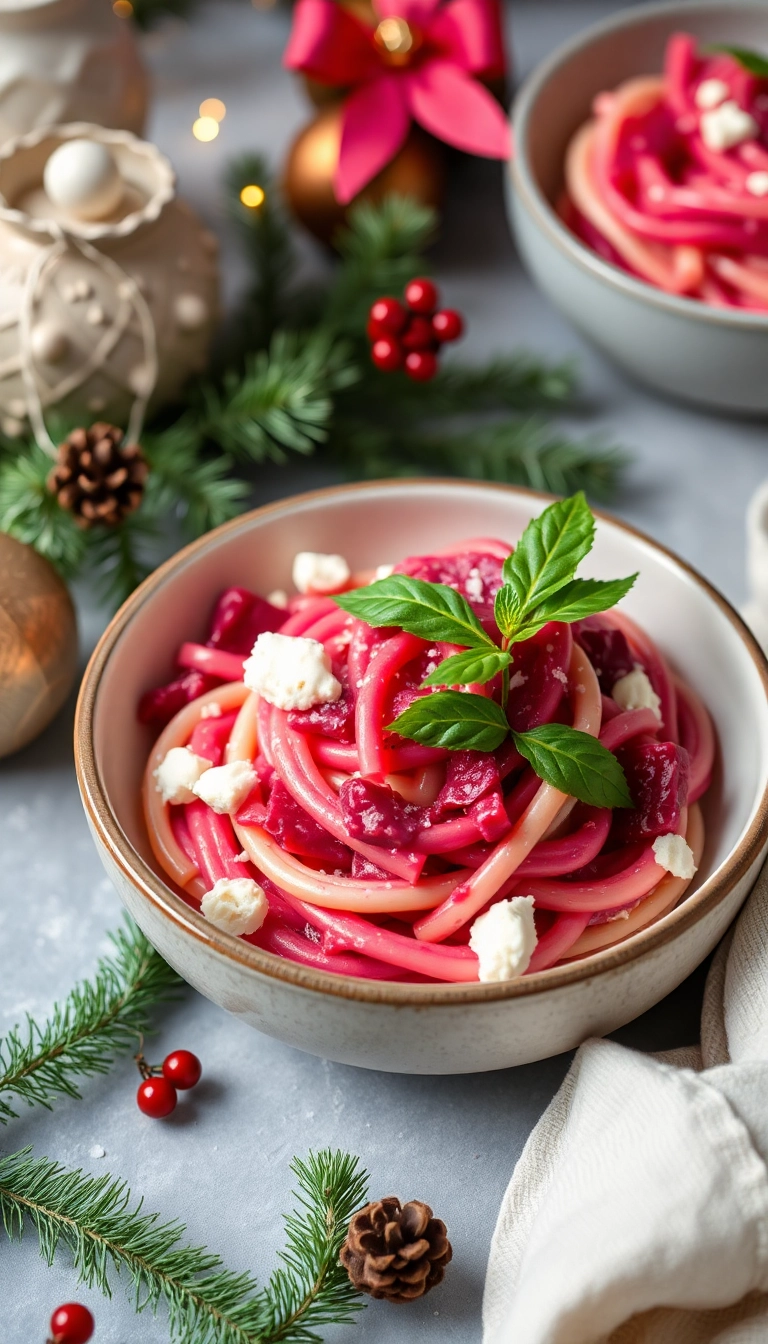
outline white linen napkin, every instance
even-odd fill
[[[717,953],[706,984],[701,1047],[660,1056],[644,1055],[600,1039],[582,1046],[563,1085],[529,1139],[505,1195],[493,1239],[484,1296],[484,1344],[752,1344],[768,1342],[768,864],[739,919]]]

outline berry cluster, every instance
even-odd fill
[[[375,366],[386,373],[402,369],[414,381],[427,381],[436,375],[438,365],[436,352],[442,344],[460,339],[465,327],[461,315],[453,309],[438,309],[439,295],[436,287],[429,279],[416,278],[407,285],[404,292],[405,304],[393,297],[382,297],[371,306],[366,332],[372,344],[371,357]]]
[[[93,1335],[95,1324],[92,1314],[86,1307],[76,1303],[65,1303],[55,1310],[50,1321],[50,1344],[87,1344]]]
[[[161,1066],[149,1066],[142,1053],[135,1057],[143,1080],[137,1091],[137,1103],[141,1111],[152,1118],[165,1118],[173,1112],[177,1104],[179,1091],[193,1089],[200,1080],[202,1073],[201,1063],[195,1055],[185,1050],[178,1050],[168,1055]]]

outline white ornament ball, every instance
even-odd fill
[[[60,363],[68,354],[70,347],[70,342],[65,330],[53,322],[44,321],[37,324],[31,332],[30,343],[33,356],[36,360],[53,365]]]
[[[103,219],[115,211],[123,196],[123,183],[115,160],[107,145],[84,139],[76,139],[64,142],[50,155],[45,166],[43,179],[45,191],[50,201],[79,219],[86,221]]]

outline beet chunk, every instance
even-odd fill
[[[287,619],[287,612],[274,606],[261,597],[242,588],[232,587],[224,591],[218,599],[212,616],[209,636],[207,642],[208,646],[244,656],[249,656],[260,633],[279,631]]]
[[[354,741],[355,721],[355,704],[353,695],[350,687],[346,668],[334,665],[333,672],[342,685],[342,694],[338,701],[319,704],[307,710],[292,710],[288,712],[288,723],[291,728],[305,734],[326,736],[331,739],[348,743]]]
[[[446,780],[430,813],[432,820],[437,821],[451,811],[466,809],[500,785],[500,773],[497,761],[491,754],[473,750],[451,752],[447,765]]]
[[[197,670],[188,670],[170,682],[146,692],[141,698],[138,709],[138,718],[140,722],[161,729],[167,725],[175,715],[189,703],[220,684],[220,680]]]
[[[452,587],[461,593],[475,609],[492,608],[495,595],[502,585],[502,560],[495,556],[480,552],[468,552],[449,556],[412,556],[397,565],[395,572]]]
[[[424,824],[425,809],[413,804],[406,803],[386,784],[379,784],[366,779],[351,778],[343,783],[339,791],[339,799],[345,824],[352,838],[388,848],[406,848]]]
[[[598,623],[592,623],[589,619],[574,625],[573,630],[575,640],[588,656],[598,678],[600,687],[604,694],[610,695],[616,682],[639,666],[622,631],[607,627]]]
[[[509,832],[512,828],[505,806],[503,796],[500,790],[496,791],[474,803],[468,812],[468,816],[475,822],[484,840],[493,844]]]
[[[624,845],[655,838],[676,831],[679,825],[681,809],[686,805],[688,793],[689,763],[688,753],[681,747],[671,742],[653,742],[645,744],[631,743],[616,753],[626,775],[630,793],[636,806],[635,810],[619,809],[615,811],[611,834],[611,841]]]
[[[318,861],[330,869],[340,868],[346,871],[351,867],[352,855],[349,848],[330,834],[298,804],[280,780],[275,778],[269,799],[264,827],[286,851]]]

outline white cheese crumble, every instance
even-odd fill
[[[224,765],[207,769],[194,786],[194,794],[219,814],[235,813],[245,800],[256,782],[257,778],[256,771],[249,761],[235,761]]]
[[[561,683],[565,687],[567,687],[569,683],[569,679],[567,674],[562,668],[555,668],[552,672],[553,677]]]
[[[700,122],[701,135],[707,147],[716,152],[725,151],[745,141],[755,138],[759,133],[759,127],[754,118],[731,99],[702,114]]]
[[[528,895],[498,902],[472,924],[469,946],[479,957],[479,980],[484,983],[507,981],[520,977],[527,969],[538,941],[534,921],[534,898]]]
[[[238,936],[255,933],[262,925],[268,912],[268,901],[263,889],[253,880],[246,878],[221,878],[202,898],[201,909],[204,916],[220,930]]]
[[[716,108],[728,98],[730,91],[728,84],[721,79],[713,78],[702,81],[697,88],[695,98],[696,106],[703,110],[708,110]]]
[[[208,759],[198,756],[188,747],[173,747],[168,752],[162,762],[153,772],[157,790],[161,795],[164,803],[181,804],[190,803],[195,800],[194,787],[204,772],[210,769],[211,763]]]
[[[378,581],[390,577],[394,572],[394,565],[390,564],[384,564],[377,566],[375,572],[375,580]]]
[[[652,685],[646,673],[637,666],[633,671],[618,680],[614,685],[611,693],[614,701],[622,710],[627,711],[647,708],[651,709],[657,719],[661,722],[661,700],[654,690]]]
[[[218,702],[213,701],[202,707],[200,715],[201,719],[208,719],[217,718],[222,716],[222,709]]]
[[[292,575],[294,584],[300,593],[332,593],[341,591],[347,584],[351,576],[351,570],[345,558],[341,555],[306,552],[299,552],[294,559]]]
[[[763,197],[768,195],[768,172],[764,171],[756,171],[749,174],[745,181],[746,191],[756,197]]]
[[[465,582],[465,591],[468,598],[472,601],[479,601],[483,598],[484,586],[482,576],[477,568],[473,568],[469,572],[468,576]]]
[[[289,600],[287,594],[284,590],[278,589],[269,593],[266,600],[273,606],[280,609],[287,609]]]
[[[509,687],[510,691],[525,685],[528,679],[527,676],[520,671],[514,673],[510,680]]]
[[[341,685],[332,672],[330,659],[322,644],[312,639],[265,632],[258,637],[251,656],[244,664],[243,678],[245,685],[262,696],[267,702],[285,710],[295,709],[306,710],[318,704],[338,701],[342,693]]]
[[[658,864],[675,877],[690,880],[697,870],[692,850],[682,836],[672,833],[655,838],[652,848]]]

